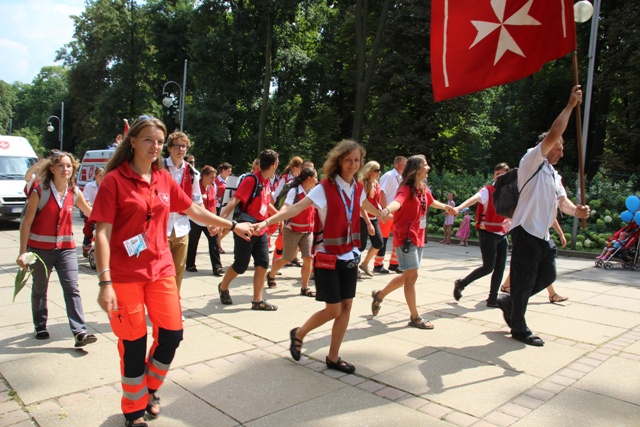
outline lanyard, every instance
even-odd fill
[[[134,179],[136,184],[136,188],[138,192],[147,204],[147,213],[145,227],[145,233],[148,231],[150,224],[153,206],[155,198],[157,194],[156,183],[150,186],[150,196],[145,192],[143,190],[140,186],[138,182]]]
[[[345,208],[347,219],[349,226],[351,225],[353,213],[354,206],[354,202],[355,196],[354,198],[355,189],[356,185],[353,185],[352,188],[350,201],[351,205],[349,206],[347,203],[345,199],[345,192],[340,187],[340,192],[339,192]]]

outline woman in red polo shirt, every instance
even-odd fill
[[[154,418],[160,414],[159,398],[155,394],[162,384],[183,335],[180,303],[175,278],[176,273],[166,236],[169,212],[185,212],[191,217],[203,223],[229,229],[246,239],[250,238],[251,230],[248,224],[237,224],[219,217],[192,202],[167,171],[162,168],[162,150],[166,135],[166,126],[158,119],[142,115],[132,126],[107,166],[104,180],[96,198],[90,220],[96,223],[95,250],[100,289],[98,303],[109,315],[111,326],[118,339],[123,395],[121,403],[127,426],[144,427],[145,409],[149,418]],[[153,327],[153,342],[147,357],[147,334],[145,306]]]
[[[448,206],[434,199],[425,182],[430,168],[424,155],[414,155],[409,158],[402,175],[402,180],[394,201],[387,205],[388,213],[394,213],[393,228],[393,244],[402,274],[393,278],[383,290],[371,292],[373,300],[371,308],[374,316],[378,314],[382,300],[390,293],[403,286],[406,300],[410,313],[410,320],[408,325],[421,329],[433,329],[434,327],[429,321],[425,322],[417,311],[415,284],[417,280],[425,240],[426,218],[427,207],[432,206],[439,209],[447,210]]]
[[[257,224],[257,229],[261,230],[269,225],[295,216],[310,206],[315,206],[318,211],[317,219],[314,224],[314,248],[315,252],[314,269],[316,288],[316,300],[325,302],[325,308],[315,313],[300,327],[290,330],[290,353],[295,360],[300,360],[302,341],[308,333],[333,319],[331,342],[326,361],[327,367],[350,374],[355,372],[355,367],[339,357],[339,352],[349,321],[352,304],[356,289],[358,267],[360,258],[360,213],[362,208],[378,217],[382,214],[367,200],[362,184],[355,179],[365,153],[364,148],[353,140],[343,140],[331,150],[324,165],[324,179],[299,202]]]
[[[51,338],[47,329],[48,310],[47,305],[47,293],[50,275],[54,266],[64,293],[64,297],[69,324],[75,338],[75,347],[80,347],[94,342],[98,339],[92,333],[88,335],[83,312],[83,308],[78,286],[78,266],[72,227],[72,216],[75,203],[85,215],[91,214],[91,208],[79,190],[73,183],[79,164],[69,153],[58,151],[42,162],[38,175],[38,183],[33,185],[20,227],[20,254],[16,262],[21,268],[26,269],[23,257],[28,250],[38,255],[44,263],[36,262],[33,267],[33,284],[31,296],[32,313],[35,330],[35,338],[41,340]]]

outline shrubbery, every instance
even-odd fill
[[[620,176],[603,171],[596,174],[592,179],[587,182],[587,192],[586,199],[591,208],[591,216],[587,223],[587,227],[584,231],[579,225],[575,246],[575,250],[586,250],[599,251],[613,233],[627,225],[620,217],[620,213],[626,210],[625,201],[628,196],[633,194],[640,195],[638,176]],[[457,175],[449,172],[439,175],[432,171],[429,177],[429,186],[435,198],[446,204],[448,192],[452,192],[457,205],[473,195],[481,188],[492,180],[492,175],[477,174],[473,175],[463,174]],[[441,210],[429,209],[427,232],[431,234],[442,234],[445,215]],[[559,214],[558,219],[568,241],[567,248],[571,247],[574,217]],[[563,181],[570,198],[575,202],[577,183],[570,182],[575,175],[566,170],[562,170]],[[474,219],[475,210],[472,208],[471,238],[477,238]],[[462,218],[461,214],[454,222],[454,227],[459,227]],[[559,238],[552,230],[552,237],[560,248]]]

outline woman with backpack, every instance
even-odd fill
[[[325,361],[328,368],[351,374],[355,372],[355,366],[342,359],[339,355],[340,348],[348,326],[351,309],[356,290],[358,268],[360,257],[360,225],[359,216],[361,208],[379,217],[382,213],[375,209],[367,199],[362,186],[355,178],[365,154],[365,149],[354,140],[343,140],[334,147],[328,155],[323,167],[324,179],[299,202],[257,224],[256,230],[261,230],[273,223],[293,217],[312,206],[319,210],[314,226],[314,248],[315,252],[314,269],[316,288],[316,299],[325,303],[325,308],[315,313],[300,327],[290,330],[290,352],[295,361],[300,360],[303,340],[308,333],[329,321],[333,321],[330,346]]]
[[[267,274],[267,283],[269,288],[275,288],[277,284],[275,278],[276,273],[295,257],[299,246],[303,262],[301,272],[301,287],[300,294],[304,296],[315,297],[316,293],[308,288],[312,267],[312,255],[313,231],[315,212],[314,206],[309,206],[296,216],[286,221],[281,231],[283,238],[283,254],[281,258],[274,259],[271,270]],[[286,196],[282,210],[288,209],[293,205],[303,200],[307,195],[318,183],[316,171],[310,168],[304,168],[298,176],[291,181],[292,187]]]
[[[20,227],[20,254],[16,261],[21,268],[26,269],[24,258],[27,251],[37,254],[43,262],[33,264],[33,284],[31,297],[33,321],[35,328],[35,338],[42,340],[50,338],[47,328],[48,311],[47,304],[47,291],[51,272],[54,267],[63,290],[68,320],[75,342],[75,347],[81,347],[97,341],[95,335],[87,333],[81,298],[78,285],[78,265],[72,228],[72,215],[76,204],[87,217],[91,214],[91,208],[74,182],[79,165],[70,153],[57,151],[42,164],[38,174],[38,183],[33,186]]]

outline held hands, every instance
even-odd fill
[[[585,219],[589,217],[590,213],[590,207],[587,205],[577,205],[575,211],[574,216],[581,219]]]
[[[233,232],[242,238],[247,241],[249,241],[254,232],[254,228],[255,224],[251,224],[247,222],[243,223],[238,223],[234,229]]]
[[[208,231],[211,237],[212,237],[220,233],[221,229],[218,227],[210,225],[208,225],[207,228]]]
[[[450,215],[456,216],[459,215],[460,211],[459,207],[455,207],[455,208],[449,205],[448,204],[445,208],[445,214]]]

